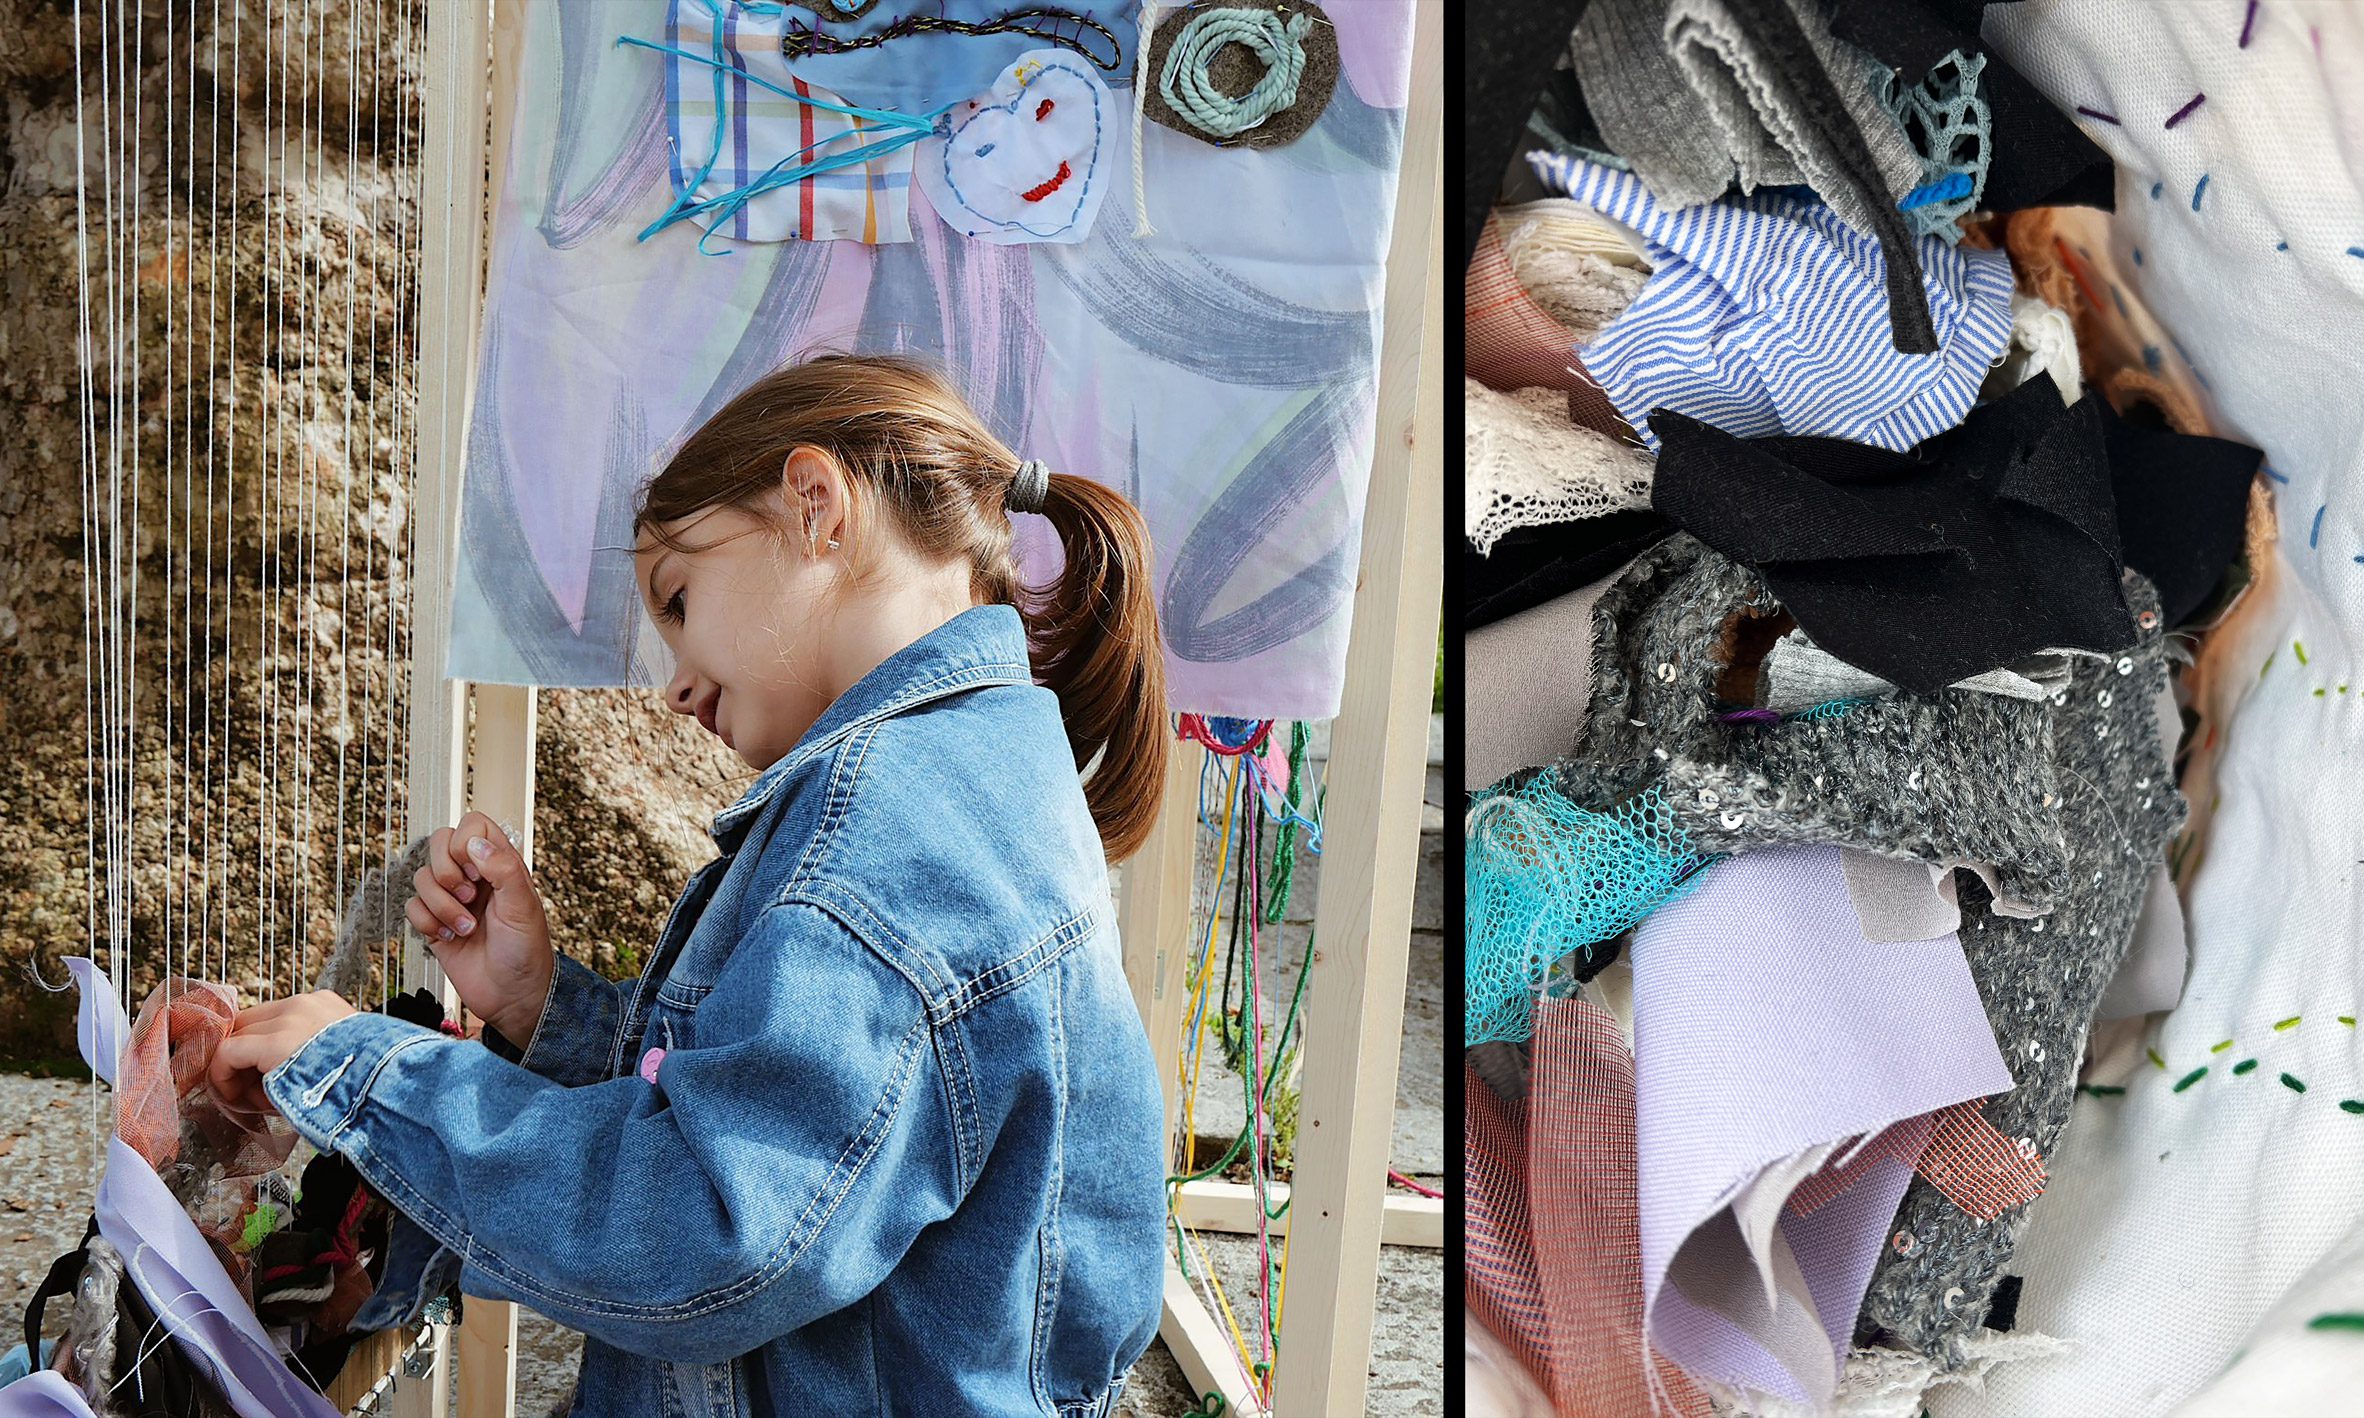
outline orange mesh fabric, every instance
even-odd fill
[[[1529,1122],[1528,1180],[1534,1227],[1533,1244],[1556,1369],[1550,1386],[1560,1414],[1602,1418],[1670,1412],[1706,1418],[1709,1400],[1680,1368],[1647,1352],[1638,1232],[1633,1058],[1618,1024],[1608,1012],[1579,998],[1545,998],[1535,1005]]]
[[[1892,1160],[1917,1168],[1927,1147],[1937,1114],[1931,1113],[1905,1119],[1887,1128],[1849,1155],[1844,1148],[1839,1153],[1846,1159],[1842,1165],[1826,1166],[1799,1185],[1785,1203],[1789,1214],[1802,1218],[1850,1189],[1863,1174],[1879,1161]]]
[[[257,1179],[286,1162],[297,1135],[276,1114],[254,1117],[224,1111],[206,1081],[215,1049],[228,1034],[236,1012],[235,994],[222,986],[173,977],[153,991],[140,1009],[118,1070],[116,1127],[120,1137],[152,1166],[222,1256],[233,1278],[244,1288],[248,1279],[238,1243],[255,1201]]]
[[[1929,1145],[1923,1155],[1918,1171],[1945,1197],[1966,1213],[1991,1222],[2010,1207],[2030,1201],[2042,1193],[2047,1179],[2041,1156],[2000,1133],[1979,1111],[1982,1100],[1970,1100],[1936,1112]]]
[[[1472,1071],[1465,1077],[1465,1123],[1464,1204],[1466,1299],[1469,1310],[1501,1339],[1514,1357],[1548,1389],[1553,1370],[1550,1337],[1536,1265],[1526,1186],[1526,1103],[1503,1100]]]

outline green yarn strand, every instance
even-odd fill
[[[1300,12],[1284,21],[1273,11],[1224,8],[1204,11],[1187,21],[1170,45],[1161,74],[1160,93],[1177,114],[1213,138],[1228,138],[1256,127],[1295,103],[1305,64],[1304,38],[1311,20]],[[1216,88],[1209,75],[1210,64],[1224,45],[1232,43],[1244,44],[1266,64],[1266,73],[1249,92],[1235,99]]]

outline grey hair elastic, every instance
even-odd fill
[[[1013,513],[1039,513],[1044,504],[1049,485],[1050,471],[1045,463],[1038,459],[1027,459],[1020,464],[1005,500],[1006,509]]]

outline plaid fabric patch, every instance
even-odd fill
[[[665,44],[693,55],[713,56],[737,73],[673,55],[666,56],[665,93],[673,189],[701,201],[722,197],[778,169],[792,168],[895,136],[895,128],[804,103],[739,75],[753,75],[802,97],[850,107],[838,95],[791,76],[781,54],[782,15],[752,14],[739,5],[724,5],[720,22],[705,0],[673,0]],[[871,244],[910,241],[909,201],[914,145],[905,144],[858,165],[812,175],[761,194],[732,210],[693,219],[717,236],[743,241],[852,240]],[[716,160],[700,180],[699,173],[711,152]]]

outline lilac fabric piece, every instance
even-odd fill
[[[92,1410],[74,1385],[54,1370],[36,1370],[0,1389],[0,1418],[96,1418]]]
[[[1827,1405],[1879,1249],[1911,1173],[1902,1161],[1868,1165],[1847,1191],[1803,1216],[1785,1212],[1776,1227],[1770,1281],[1760,1281],[1731,1217],[1732,1204],[1764,1169],[1816,1146],[1871,1135],[1908,1118],[2011,1089],[2013,1080],[1996,1045],[1957,936],[1876,945],[1865,938],[1851,901],[1835,845],[1771,847],[1710,866],[1692,893],[1661,908],[1638,926],[1632,956],[1637,1104],[1638,1196],[1646,1326],[1663,1353],[1703,1379],[1796,1403]]]
[[[290,1371],[207,1241],[146,1160],[119,1138],[109,1138],[107,1170],[97,1189],[95,1212],[99,1233],[123,1254],[127,1274],[191,1362],[208,1375],[241,1418],[340,1418],[340,1410]],[[129,1037],[129,1024],[105,972],[91,961],[72,971],[82,990],[77,1034],[94,1071],[101,1065],[92,1043]],[[0,1409],[0,1414],[74,1412],[55,1408]]]

